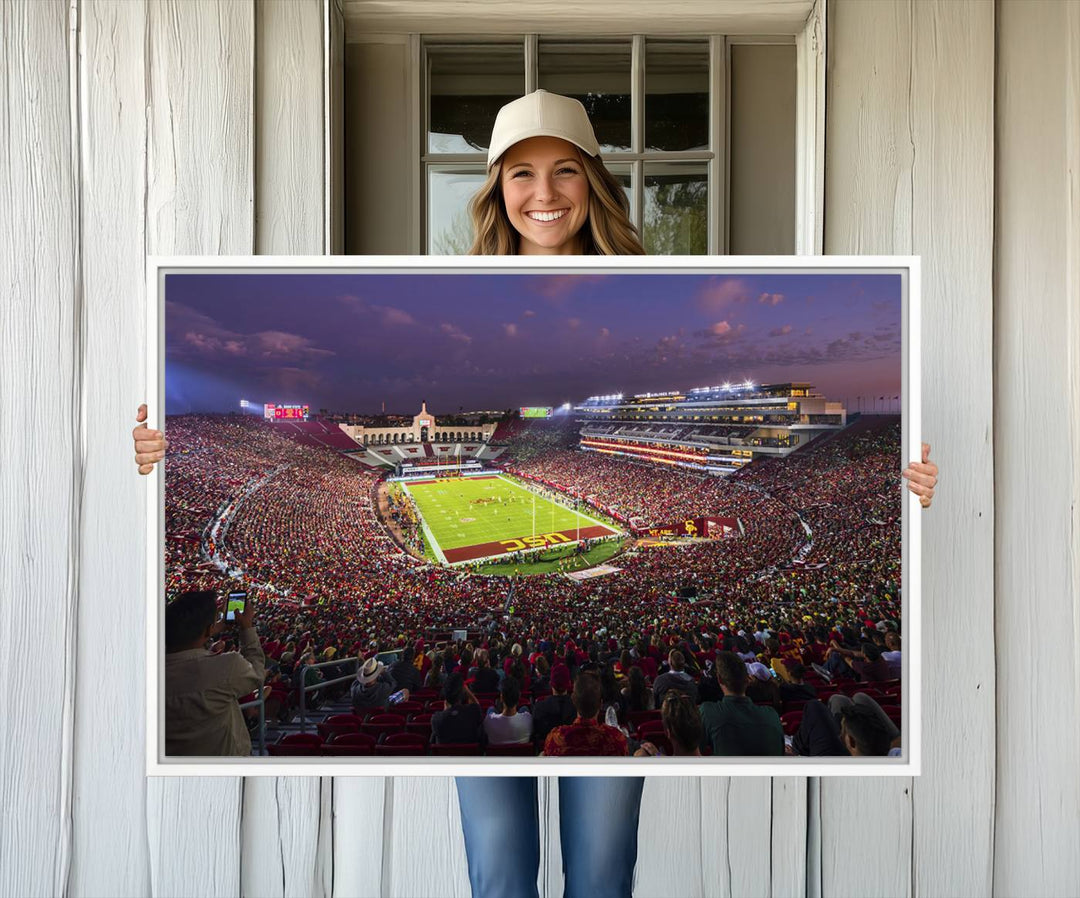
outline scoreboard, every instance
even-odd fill
[[[520,407],[520,418],[548,418],[552,417],[553,407]]]
[[[301,420],[305,421],[308,419],[309,409],[309,405],[275,404],[264,404],[264,420]]]

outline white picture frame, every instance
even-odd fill
[[[921,593],[920,504],[906,488],[902,505],[903,687],[902,758],[780,758],[766,762],[753,758],[465,758],[205,758],[165,758],[162,701],[164,682],[163,598],[164,592],[165,477],[162,463],[149,475],[146,596],[147,682],[146,773],[151,776],[332,776],[351,775],[374,776],[542,776],[567,775],[644,776],[918,776],[921,771]],[[266,273],[331,272],[365,274],[483,274],[487,273],[558,274],[707,273],[721,275],[778,272],[823,274],[884,273],[901,274],[901,401],[903,459],[919,459],[921,450],[920,259],[912,256],[562,257],[291,256],[212,257],[151,257],[147,258],[147,346],[146,395],[149,400],[149,427],[163,429],[165,401],[165,353],[164,276],[169,273]]]

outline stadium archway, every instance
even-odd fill
[[[428,427],[425,426],[420,428],[420,442],[428,442],[429,438],[429,434]]]

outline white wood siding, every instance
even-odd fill
[[[1080,410],[1080,227],[1080,11],[1074,3],[1000,3],[998,82],[998,169],[995,334],[996,455],[996,643],[998,668],[997,791],[994,885],[999,894],[1076,895],[1080,881],[1080,714],[1080,638],[1080,526],[1080,441],[1076,440]]]
[[[916,894],[968,896],[990,894],[994,785],[994,609],[993,552],[992,331],[994,6],[984,3],[836,3],[829,4],[825,253],[912,253],[922,257],[922,357],[923,433],[944,473],[941,492],[923,523],[923,776],[917,780],[822,780],[821,791],[822,894],[859,896]],[[874,858],[871,864],[853,864],[853,858]]]
[[[4,113],[0,120],[0,276],[0,719],[0,896],[371,896],[468,895],[455,789],[450,778],[145,779],[144,762],[143,490],[129,457],[133,410],[144,397],[144,253],[320,253],[328,250],[328,79],[341,48],[323,34],[338,18],[336,1],[195,3],[112,0],[12,0],[0,16]],[[829,3],[825,251],[922,255],[924,427],[944,472],[935,508],[924,517],[924,775],[917,780],[651,779],[646,784],[636,895],[1074,895],[1080,876],[1080,718],[1080,152],[1080,5],[1067,3],[835,2]],[[550,896],[561,895],[556,783],[544,780],[541,884]]]

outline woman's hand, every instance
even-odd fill
[[[909,481],[908,488],[917,495],[923,508],[929,508],[933,498],[938,476],[938,466],[929,460],[930,445],[922,442],[922,462],[913,462],[902,472],[902,476]]]
[[[141,424],[132,430],[135,453],[135,460],[139,467],[139,473],[143,475],[149,474],[153,470],[154,464],[163,459],[168,445],[162,432],[149,430],[145,424],[147,417],[147,407],[145,403],[139,406],[136,419]]]

